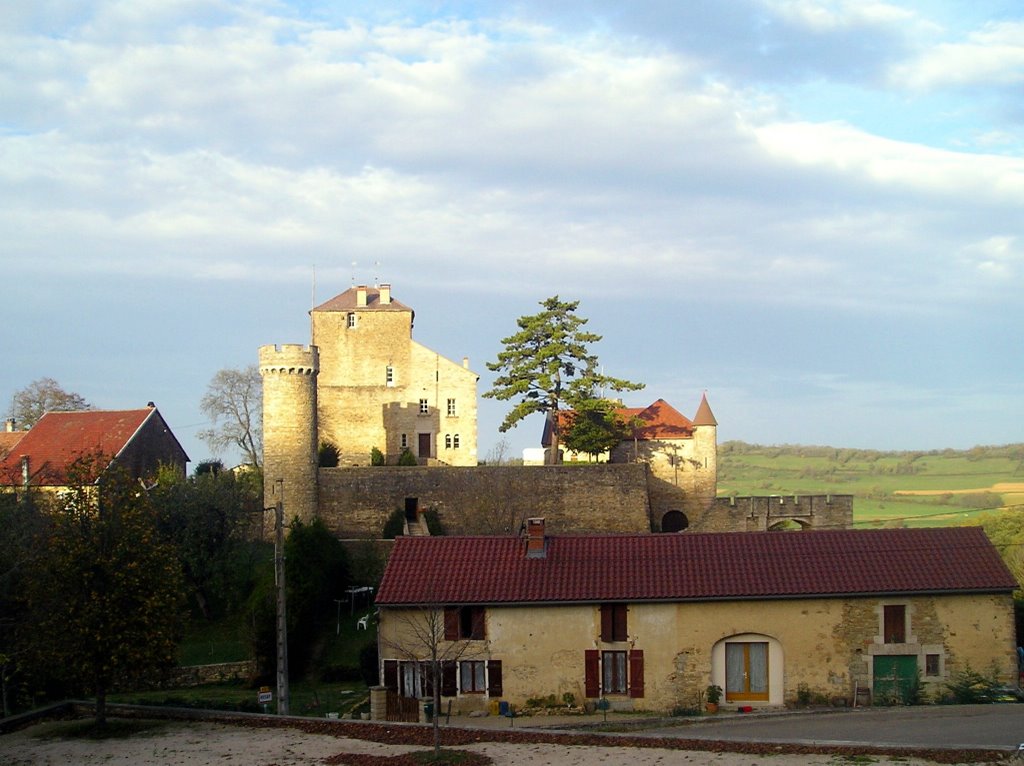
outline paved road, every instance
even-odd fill
[[[1015,749],[1024,741],[1024,703],[995,705],[939,706],[894,708],[866,708],[844,711],[771,716],[747,716],[734,715],[642,732],[638,736],[653,736],[789,743],[843,744],[953,748]]]

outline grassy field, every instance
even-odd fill
[[[937,526],[963,523],[981,512],[1024,505],[1024,445],[978,447],[965,451],[944,450],[933,452],[887,452],[819,447],[750,445],[739,442],[726,442],[719,446],[719,495],[849,494],[854,496],[854,523],[859,527],[884,525]]]

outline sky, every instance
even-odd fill
[[[0,407],[29,382],[49,376],[102,409],[135,408],[154,400],[195,463],[211,455],[196,433],[207,425],[198,403],[217,370],[254,364],[262,344],[309,342],[309,308],[357,284],[391,283],[394,297],[416,310],[414,339],[454,361],[468,356],[485,392],[503,340],[550,295],[577,301],[606,374],[647,384],[622,398],[633,407],[662,398],[692,418],[704,391],[719,422],[719,440],[909,450],[1022,442],[1024,213],[1024,7],[1017,2],[806,0],[353,3],[309,0],[5,0],[0,18],[0,317]],[[503,436],[497,430],[509,404],[481,398],[478,449],[482,460],[502,442],[511,453],[539,444],[542,423],[535,416]]]

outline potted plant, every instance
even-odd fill
[[[718,704],[721,698],[722,692],[722,688],[715,684],[710,684],[706,690],[706,709],[708,713],[717,713],[718,709]]]

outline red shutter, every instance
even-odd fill
[[[480,640],[485,638],[485,607],[474,607],[471,615],[472,619],[472,629],[470,638]]]
[[[489,660],[487,665],[488,673],[488,695],[493,698],[501,697],[503,693],[502,674],[502,664],[500,660]]]
[[[614,605],[610,604],[602,604],[600,608],[601,618],[601,642],[610,642],[614,640],[614,622],[613,618],[614,612]]]
[[[590,650],[585,650],[585,696],[588,698],[596,698],[600,696],[600,669],[599,652],[595,649]]]
[[[627,620],[627,610],[628,608],[626,604],[617,604],[612,608],[613,617],[612,636],[612,640],[617,641],[628,641]]]
[[[640,698],[644,697],[644,665],[643,650],[634,650],[629,651],[629,696],[632,698]]]
[[[456,607],[445,607],[444,612],[444,640],[454,641],[459,639],[460,617],[460,610]]]
[[[455,661],[443,661],[441,669],[441,695],[447,697],[453,697],[457,696],[457,666]]]
[[[383,685],[388,689],[392,691],[397,691],[398,685],[398,660],[384,660],[383,665]]]

